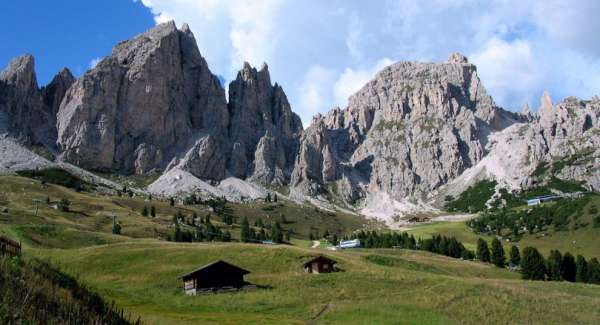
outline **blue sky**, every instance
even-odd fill
[[[88,1],[82,0],[62,0],[58,1],[34,0],[32,1],[0,1],[0,65],[5,66],[13,57],[27,53],[34,55],[36,62],[36,69],[40,86],[46,84],[63,67],[69,67],[75,75],[80,75],[88,69],[91,61],[95,58],[108,55],[113,45],[122,40],[126,39],[154,26],[153,16],[142,4],[131,1],[117,0]]]
[[[189,24],[212,71],[228,81],[234,78],[245,60],[258,67],[264,62],[269,63],[272,79],[283,86],[295,111],[301,116],[306,126],[314,114],[326,112],[333,107],[346,105],[347,97],[356,91],[380,69],[399,60],[445,61],[452,52],[461,52],[477,65],[483,83],[499,105],[517,111],[527,102],[535,111],[543,90],[549,90],[555,102],[571,94],[585,99],[600,93],[600,21],[596,16],[600,9],[600,1],[592,0],[567,1],[553,0],[377,0],[373,1],[353,0],[166,0],[42,1],[26,2],[4,1],[0,4],[0,63],[5,64],[17,54],[28,53],[35,55],[40,84],[47,82],[63,66],[69,67],[77,76],[87,70],[94,59],[107,55],[114,44],[146,30],[155,24],[173,19],[180,26],[184,21]]]

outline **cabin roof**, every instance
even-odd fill
[[[182,275],[177,278],[182,279],[188,278],[194,275],[208,275],[221,276],[225,273],[233,273],[243,275],[251,273],[249,271],[231,264],[222,260],[218,260],[213,262],[192,271]]]
[[[323,255],[322,255],[315,257],[304,263],[304,266],[307,266],[312,263],[317,262],[327,262],[332,264],[336,264],[338,262]]]

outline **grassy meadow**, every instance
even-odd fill
[[[163,240],[169,231],[173,214],[180,210],[187,216],[195,212],[199,215],[209,214],[208,207],[201,205],[171,207],[168,202],[138,197],[106,196],[81,192],[23,177],[0,177],[0,207],[8,208],[8,213],[0,213],[0,233],[24,242],[24,259],[38,258],[51,264],[97,292],[107,301],[114,301],[134,317],[140,316],[146,324],[512,324],[562,324],[566,323],[597,324],[600,320],[600,290],[598,286],[578,283],[521,281],[520,274],[486,264],[451,258],[426,252],[395,249],[362,249],[334,251],[311,247],[308,235],[315,230],[341,234],[364,226],[363,220],[357,216],[319,211],[282,200],[278,203],[228,204],[237,217],[247,216],[252,224],[258,219],[281,221],[281,215],[285,215],[284,229],[294,229],[290,245],[262,245],[237,243],[176,243]],[[260,287],[255,290],[188,297],[183,294],[179,275],[220,258],[252,272],[245,279]],[[450,234],[468,245],[478,238],[462,223],[435,223],[410,230],[417,236],[427,237],[436,233]],[[303,274],[302,262],[322,253],[336,260],[340,272],[317,275]],[[54,204],[64,198],[71,201],[71,212],[64,212],[53,208]],[[155,218],[141,216],[143,205],[154,205],[158,213]],[[113,214],[122,224],[122,235],[112,235],[111,228]],[[229,226],[221,224],[214,215],[212,221],[220,227],[230,227],[234,240],[239,237],[238,225]],[[561,245],[557,234],[543,239],[542,243]],[[587,257],[598,249],[597,245],[583,251]],[[32,202],[33,198],[39,200],[37,216]],[[536,238],[523,237],[521,245]],[[593,235],[597,229],[588,229]]]
[[[557,249],[564,253],[568,251],[574,255],[580,254],[589,259],[593,257],[600,258],[600,227],[594,227],[592,218],[598,215],[592,207],[600,207],[600,195],[593,195],[583,210],[583,213],[572,219],[567,230],[555,231],[552,226],[541,232],[532,234],[525,233],[519,241],[514,243],[503,241],[506,250],[513,244],[521,248],[528,246],[532,246],[538,248],[543,255],[547,256],[551,250]],[[475,250],[477,239],[481,237],[491,242],[494,236],[475,233],[472,229],[467,226],[466,222],[434,222],[434,223],[419,225],[407,231],[417,237],[427,238],[432,235],[439,234],[449,236],[453,236],[464,243],[467,248]],[[555,204],[553,201],[545,204]]]

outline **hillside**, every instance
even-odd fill
[[[139,320],[123,313],[114,303],[110,304],[96,293],[91,291],[72,277],[65,274],[48,264],[35,259],[24,261],[18,258],[12,258],[0,256],[0,321],[4,324],[76,324],[140,324]]]
[[[35,250],[35,254],[49,259],[69,272],[80,277],[105,296],[115,300],[129,311],[142,315],[144,321],[150,323],[199,323],[294,324],[312,321],[321,324],[351,323],[356,324],[479,324],[483,318],[487,324],[505,324],[515,321],[534,324],[561,323],[595,323],[600,317],[597,306],[600,302],[600,294],[596,286],[565,283],[524,282],[518,279],[519,275],[475,262],[467,262],[424,253],[400,250],[367,250],[325,253],[337,261],[342,272],[322,275],[307,275],[302,272],[301,263],[308,257],[325,252],[295,247],[274,247],[243,244],[179,244],[144,240],[71,250]],[[216,259],[223,259],[252,271],[246,280],[266,288],[246,292],[190,297],[183,295],[178,275]]]

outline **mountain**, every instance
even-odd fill
[[[0,72],[0,134],[9,135],[29,145],[40,144],[53,148],[56,140],[56,122],[55,103],[60,101],[64,95],[65,88],[68,88],[71,76],[69,70],[63,70],[59,76],[55,77],[52,83],[43,89],[39,89],[34,69],[34,59],[30,54],[14,58],[5,69]],[[59,86],[61,82],[63,87]]]
[[[425,199],[427,194],[457,177],[465,170],[477,164],[486,154],[485,148],[489,135],[519,121],[527,120],[525,116],[508,112],[497,107],[481,83],[475,66],[469,63],[465,57],[454,53],[447,62],[439,64],[432,63],[402,62],[389,66],[378,73],[376,77],[350,98],[348,108],[342,109],[336,108],[324,116],[317,116],[304,135],[292,178],[292,190],[297,197],[308,196],[337,196],[348,203],[353,204],[362,199],[385,205],[408,198]]]
[[[111,54],[77,80],[65,68],[44,88],[38,88],[32,56],[16,57],[0,75],[0,132],[28,146],[42,145],[57,155],[59,165],[124,175],[158,174],[159,178],[147,188],[152,193],[169,196],[198,192],[202,195],[257,199],[266,194],[266,188],[276,188],[298,202],[310,201],[322,207],[344,208],[389,221],[405,213],[435,212],[443,205],[441,198],[455,196],[480,180],[496,179],[499,187],[517,191],[560,181],[574,182],[590,191],[600,188],[599,154],[600,140],[599,126],[600,106],[598,97],[586,101],[570,97],[555,105],[546,93],[538,112],[513,113],[498,107],[479,79],[476,66],[456,52],[444,63],[399,62],[383,69],[350,99],[347,108],[335,108],[326,114],[316,116],[306,129],[293,111],[281,86],[272,82],[267,64],[258,69],[245,63],[228,87],[228,99],[221,78],[212,73],[197,46],[194,35],[185,23],[179,30],[173,22],[167,22],[115,46]],[[13,159],[3,164],[12,172],[11,166],[34,166]],[[35,157],[21,149],[18,157]],[[18,145],[6,141],[5,151]]]

